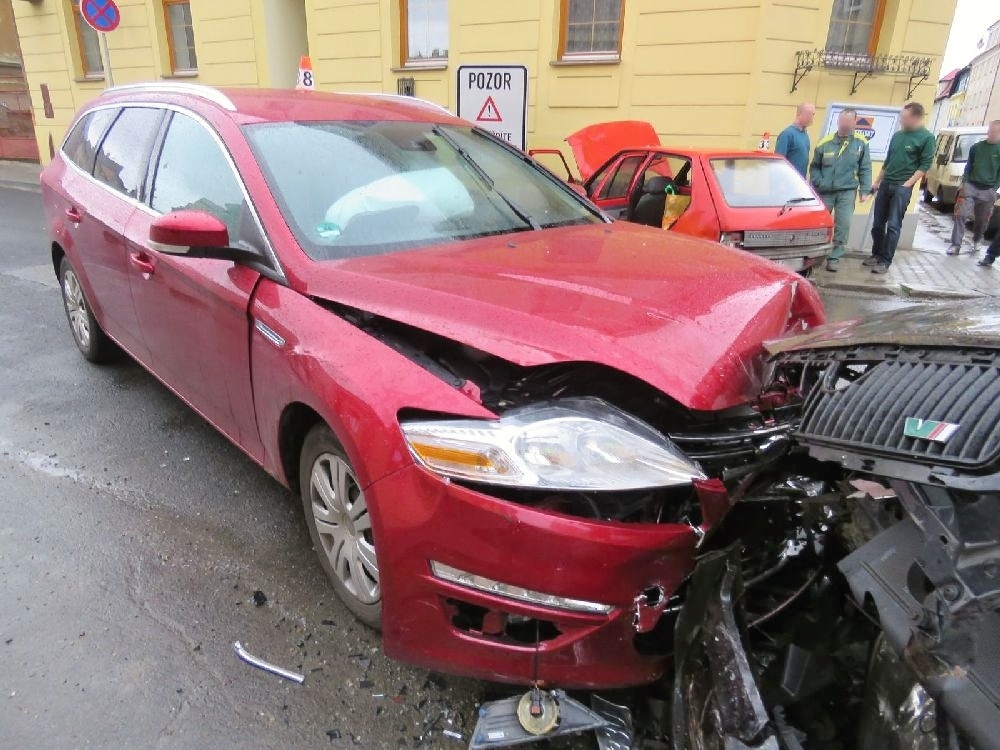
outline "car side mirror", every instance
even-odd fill
[[[163,215],[154,220],[150,227],[149,238],[159,251],[171,254],[188,255],[196,255],[200,257],[229,257],[221,252],[216,255],[212,251],[224,251],[229,249],[230,240],[227,226],[220,219],[204,211],[188,211],[182,210]]]

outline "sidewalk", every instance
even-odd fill
[[[39,179],[41,168],[38,164],[14,161],[0,160],[0,186],[35,192],[40,192]]]
[[[819,288],[832,291],[860,292],[869,295],[899,296],[917,299],[956,299],[988,296],[1000,298],[1000,269],[984,269],[976,264],[983,255],[973,256],[965,246],[961,256],[949,256],[945,254],[948,247],[952,223],[950,215],[941,214],[934,208],[921,204],[919,208],[918,226],[913,248],[899,248],[887,275],[872,274],[869,269],[861,266],[861,261],[870,255],[870,238],[864,252],[849,252],[840,263],[838,273],[827,272],[823,266],[815,272],[813,279]],[[971,242],[971,231],[966,236]]]

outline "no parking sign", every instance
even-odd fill
[[[458,86],[457,102],[458,116],[490,131],[500,138],[523,150],[526,140],[527,70],[525,66],[511,65],[496,65],[470,66],[464,65],[457,68]]]
[[[119,9],[113,0],[81,0],[79,4],[81,14],[86,23],[97,32],[107,33],[115,30],[119,25],[121,18]]]

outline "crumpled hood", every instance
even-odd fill
[[[563,362],[592,362],[612,367],[646,381],[690,409],[716,410],[744,403],[759,394],[764,341],[784,334],[794,324],[823,322],[822,306],[811,284],[777,266],[712,243],[627,224],[568,227],[474,240],[429,248],[314,264],[304,294],[347,305],[438,334],[523,366]]]
[[[813,349],[827,349],[866,345],[891,345],[1000,348],[1000,301],[994,297],[931,306],[919,305],[830,324],[813,329],[806,333],[768,342],[767,349],[772,354]]]

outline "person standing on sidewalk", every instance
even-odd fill
[[[856,134],[857,112],[853,109],[845,109],[840,113],[836,132],[820,140],[816,147],[810,166],[810,181],[828,209],[834,216],[833,250],[826,260],[826,269],[834,273],[845,252],[857,200],[864,204],[870,196],[872,183],[871,161],[867,140]]]
[[[870,267],[873,274],[886,274],[891,264],[899,241],[903,219],[911,200],[914,186],[919,183],[931,165],[936,145],[934,136],[922,125],[925,114],[924,106],[917,102],[910,102],[904,106],[900,116],[901,129],[891,137],[886,160],[872,190],[875,195],[872,235],[873,240],[872,257],[864,261],[862,265]]]
[[[813,103],[802,103],[797,106],[795,121],[779,134],[776,142],[775,153],[785,157],[804,178],[807,172],[811,149],[811,144],[807,129],[812,123],[815,117],[816,107]]]
[[[973,219],[972,253],[977,253],[997,198],[997,191],[1000,187],[1000,119],[989,123],[987,139],[973,145],[968,154],[958,201],[954,210],[951,244],[947,255],[959,255],[966,231],[966,220]]]

